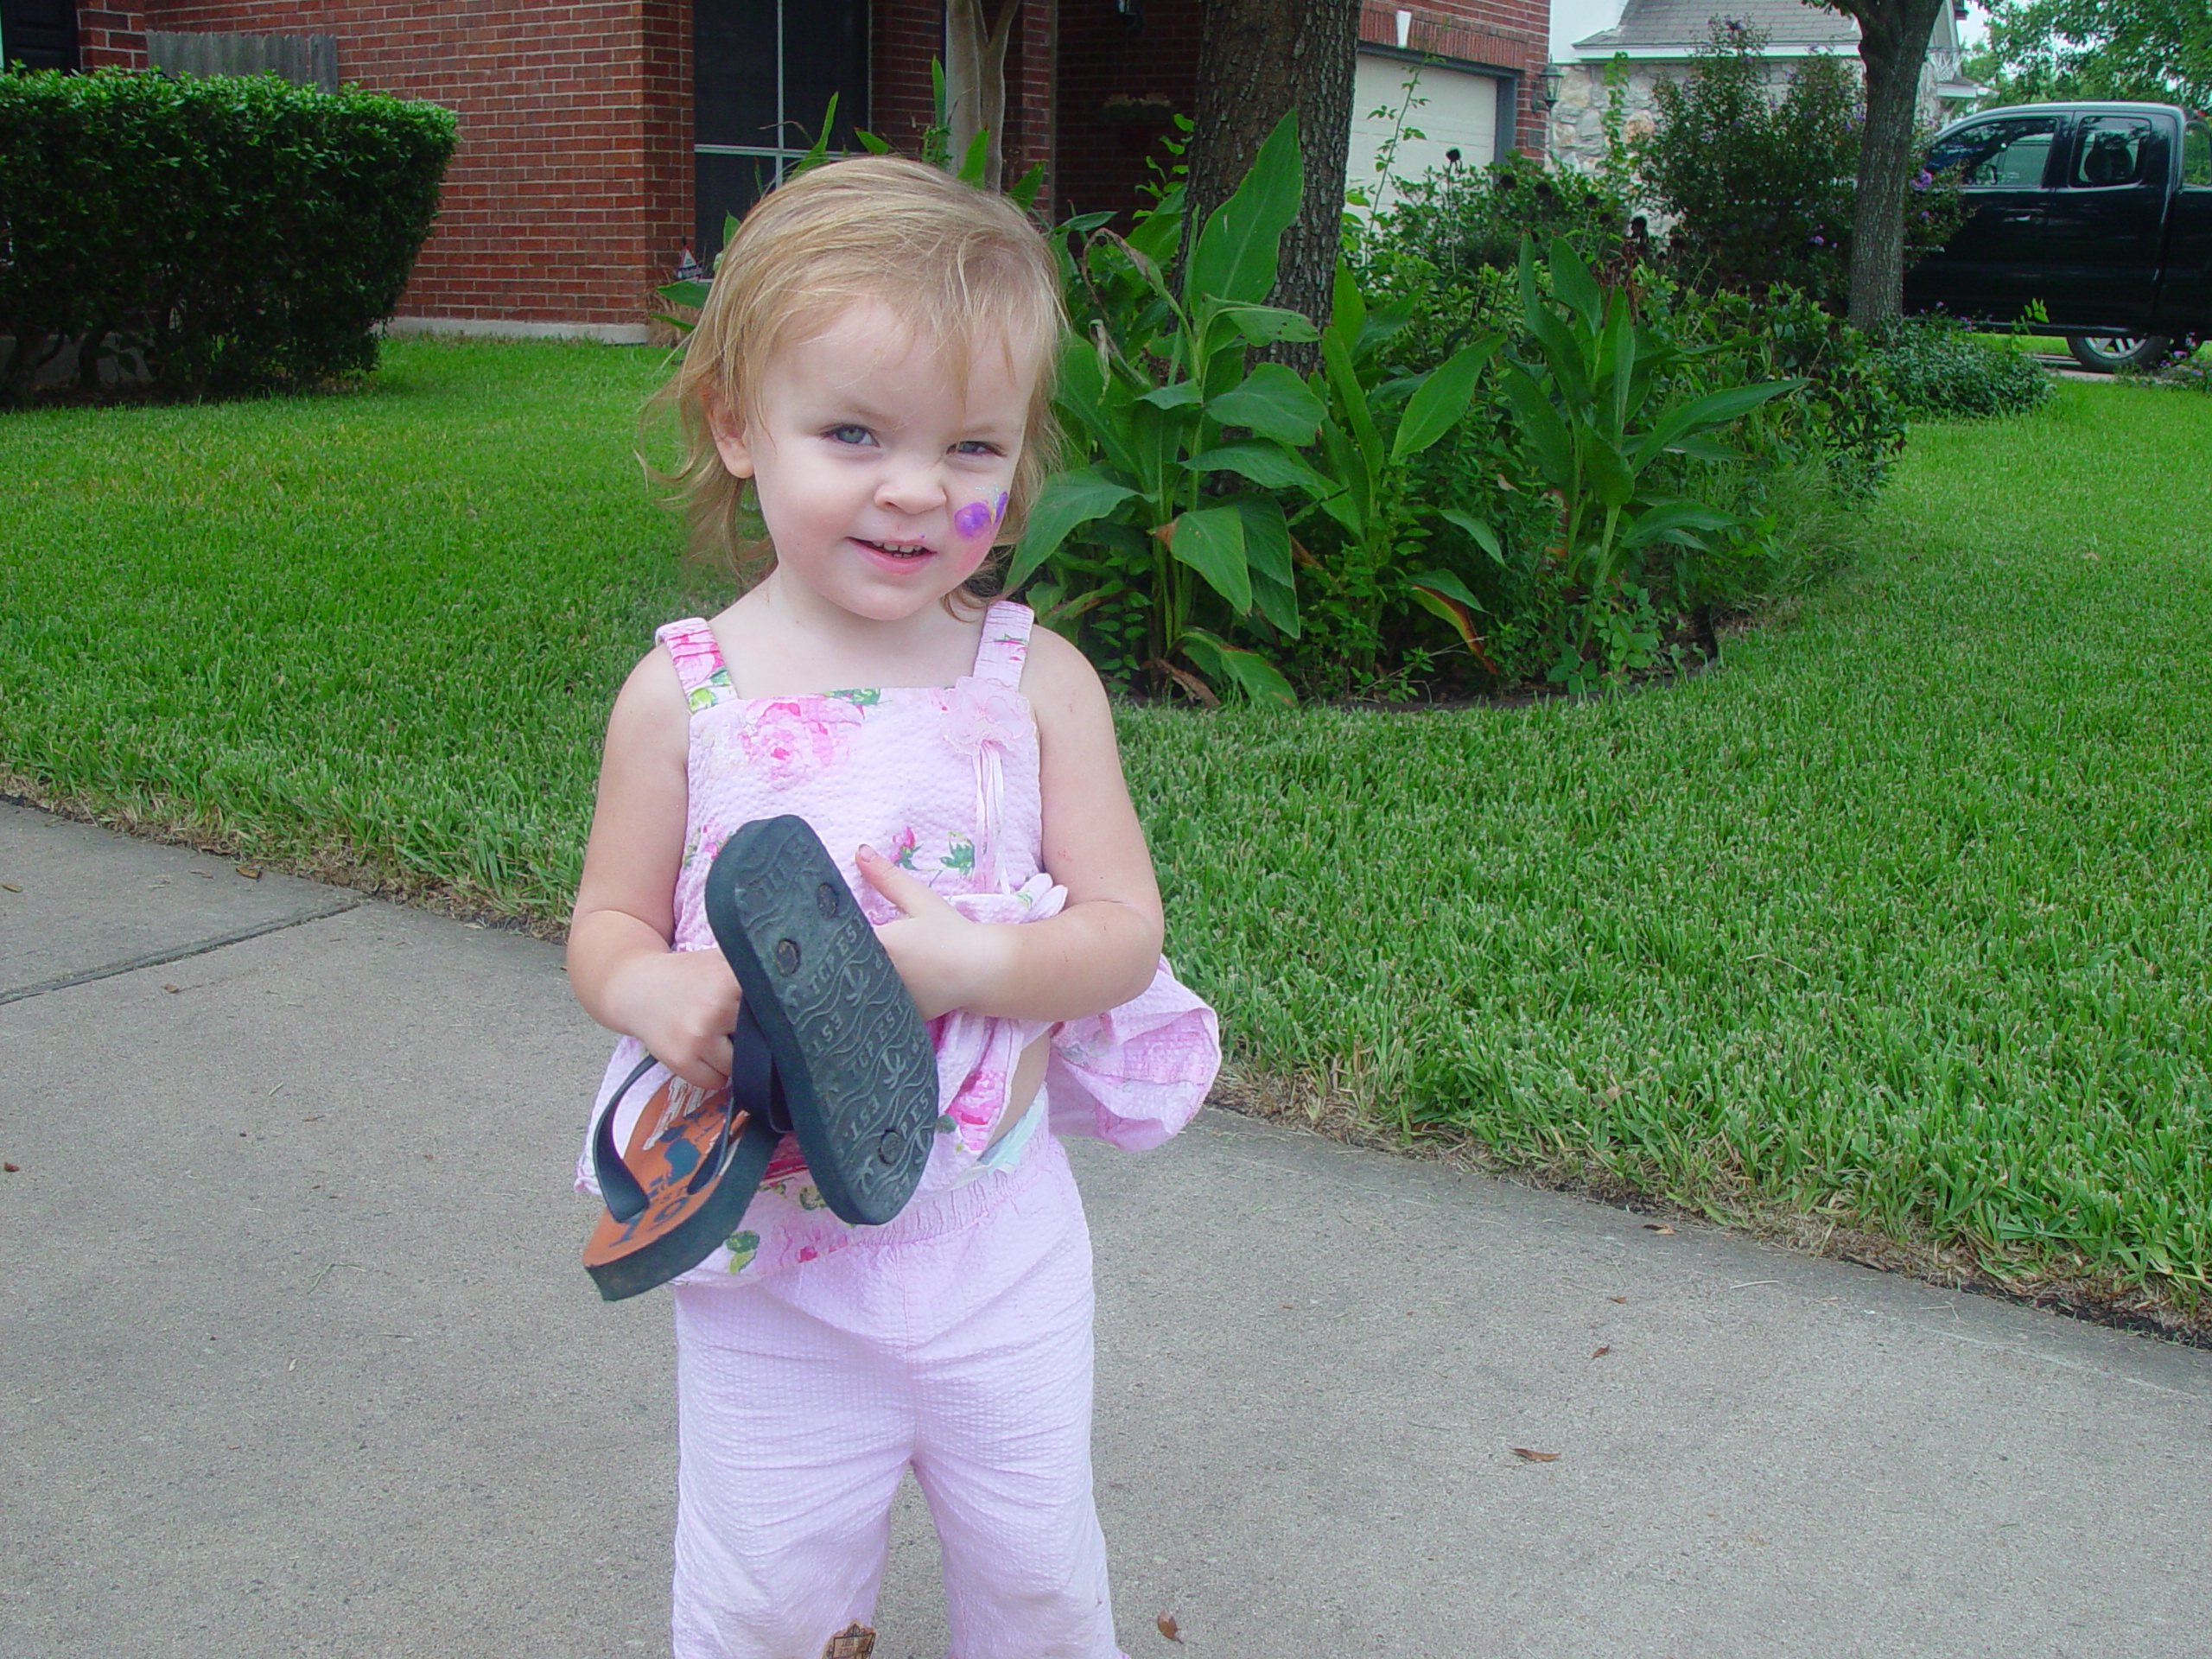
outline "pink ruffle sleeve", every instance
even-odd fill
[[[1188,1122],[1203,1103],[1220,1067],[1218,1027],[1214,1011],[1176,979],[1163,957],[1146,992],[1115,1009],[1058,1026],[957,1013],[945,1016],[934,1028],[942,1101],[964,1144],[979,1152],[1003,1106],[1016,1058],[1031,1040],[1052,1030],[1046,1084],[1053,1134],[1099,1139],[1126,1150],[1145,1150],[1164,1142]],[[1040,874],[1016,893],[952,895],[948,901],[969,919],[988,924],[1043,920],[1065,908],[1066,892]]]

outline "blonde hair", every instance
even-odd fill
[[[694,550],[726,556],[741,575],[758,551],[741,532],[745,483],[727,471],[715,448],[713,422],[717,408],[741,420],[757,416],[759,385],[772,356],[810,325],[823,324],[857,302],[881,303],[918,338],[936,341],[959,386],[978,347],[1003,344],[1013,370],[1035,365],[1035,382],[999,543],[1014,542],[1058,450],[1050,410],[1059,340],[1066,327],[1056,262],[1038,228],[1007,199],[959,181],[939,169],[901,157],[870,156],[816,167],[774,190],[751,210],[720,257],[709,294],[675,375],[662,394],[682,417],[683,462],[666,480],[687,515]]]

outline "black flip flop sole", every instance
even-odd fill
[[[715,859],[705,882],[705,915],[769,1048],[791,1125],[814,1182],[831,1211],[849,1224],[879,1225],[893,1218],[911,1197],[928,1160],[939,1109],[936,1062],[925,1023],[838,868],[805,820],[789,815],[746,824],[729,837]]]

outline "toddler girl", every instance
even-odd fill
[[[888,1225],[852,1226],[831,1215],[788,1138],[728,1245],[675,1281],[680,1460],[672,1621],[677,1659],[814,1659],[849,1624],[871,1619],[898,1481],[912,1468],[940,1532],[954,1655],[960,1659],[1113,1659],[1116,1650],[1090,1466],[1092,1287],[1086,1225],[1056,1131],[1154,1146],[1188,1121],[1219,1060],[1212,1013],[1168,975],[1155,876],[1122,777],[1107,699],[1086,661],[1018,605],[975,596],[993,550],[1015,538],[1049,462],[1051,376],[1064,326],[1052,256],[1015,208],[916,162],[870,157],[810,170],[757,206],[728,248],[672,391],[692,441],[684,480],[696,532],[727,545],[749,486],[773,556],[766,575],[716,618],[665,626],[615,702],[568,955],[574,987],[591,1015],[621,1034],[598,1109],[646,1052],[661,1062],[617,1111],[616,1144],[660,1077],[721,1086],[741,994],[702,916],[702,884],[721,841],[747,821],[797,813],[830,849],[932,1033],[944,1116],[919,1188]]]

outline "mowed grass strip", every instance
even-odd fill
[[[1439,1125],[1471,1133],[1499,1163],[1619,1183],[1730,1221],[1811,1215],[1958,1251],[2019,1282],[2075,1274],[2199,1317],[2212,1256],[2208,799],[2212,604],[2212,403],[2181,396],[2070,385],[2031,418],[1919,430],[1859,564],[1790,617],[1732,642],[1725,672],[1626,698],[1442,714],[1129,712],[1125,758],[1168,891],[1177,966],[1218,1004],[1248,1084],[1350,1106],[1387,1130]],[[368,393],[197,410],[55,411],[0,420],[0,458],[22,505],[0,529],[0,768],[42,794],[308,868],[359,871],[474,906],[557,925],[574,883],[604,709],[657,622],[705,604],[631,457],[636,406],[660,373],[660,354],[600,347],[397,342]]]
[[[2212,401],[2117,389],[2064,385],[2048,410],[2027,420],[1920,428],[1858,564],[1793,618],[1731,642],[1725,672],[1637,696],[1468,715],[1133,715],[1128,753],[1171,894],[1179,963],[1216,998],[1249,1065],[1387,1122],[1463,1128],[1506,1163],[1582,1172],[1726,1218],[1808,1211],[1910,1242],[1955,1245],[1999,1277],[2086,1277],[2198,1308],[2212,1247]]]
[[[661,376],[665,353],[641,347],[405,340],[387,345],[385,367],[361,392],[197,407],[45,410],[0,418],[0,470],[10,505],[0,528],[0,769],[39,793],[238,850],[516,917],[558,917],[574,890],[600,735],[613,693],[659,621],[681,613],[672,519],[653,504],[635,458],[638,410]]]

